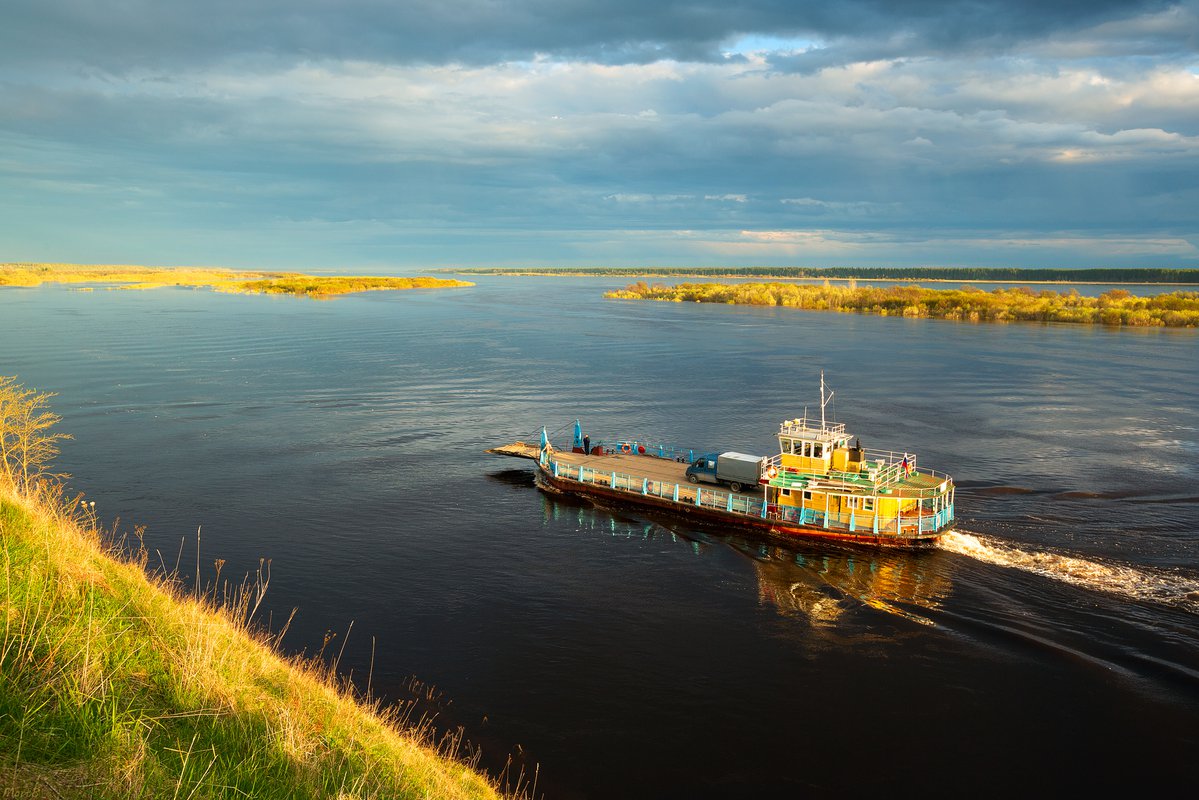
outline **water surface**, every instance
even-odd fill
[[[272,561],[268,612],[278,619],[300,608],[284,645],[314,653],[332,631],[343,668],[376,693],[402,699],[413,676],[440,689],[439,723],[464,727],[488,766],[540,764],[539,786],[552,798],[746,797],[778,794],[853,795],[917,787],[929,793],[1176,789],[1192,776],[1199,726],[1199,333],[1030,324],[990,325],[727,306],[606,301],[600,295],[629,279],[472,277],[475,289],[364,294],[326,302],[181,290],[82,293],[57,287],[0,290],[0,372],[58,394],[54,406],[71,434],[60,463],[105,519],[145,525],[154,560],[192,579],[198,526],[204,581],[218,556],[235,576]],[[778,421],[817,410],[820,369],[836,392],[831,411],[871,448],[911,450],[958,480],[958,530],[934,553],[900,554],[799,543],[787,548],[664,517],[544,495],[533,486],[531,463],[488,456],[485,448],[582,420],[590,435],[648,438],[708,449],[772,453]]]

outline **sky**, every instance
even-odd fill
[[[6,0],[0,32],[0,261],[190,265],[390,272],[461,266],[856,266],[1199,267],[1199,1],[1076,0],[257,0]]]

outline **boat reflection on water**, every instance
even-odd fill
[[[860,604],[922,624],[933,625],[934,621],[912,609],[934,610],[949,593],[950,583],[947,577],[935,568],[938,554],[856,553],[844,552],[804,553],[777,546],[767,546],[743,552],[752,558],[758,576],[760,600],[773,604],[782,614],[804,616],[814,625],[834,625],[845,612]],[[728,540],[729,545],[737,547],[737,543]]]
[[[951,584],[942,554],[936,551],[912,552],[824,546],[765,543],[738,536],[686,527],[670,519],[654,520],[651,515],[631,514],[623,509],[602,507],[573,497],[541,493],[544,524],[570,522],[583,529],[622,538],[655,539],[668,537],[689,547],[699,557],[716,548],[728,548],[750,559],[757,576],[759,600],[786,616],[806,619],[812,626],[837,626],[845,613],[864,606],[926,625],[936,624],[919,611],[937,609],[950,592]]]

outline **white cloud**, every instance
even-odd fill
[[[671,203],[681,201],[687,201],[696,199],[694,195],[682,195],[678,194],[668,195],[660,195],[629,193],[616,193],[604,196],[606,199],[624,203],[658,203],[662,202]]]

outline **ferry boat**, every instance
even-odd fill
[[[715,455],[630,439],[591,442],[576,419],[570,447],[556,448],[543,427],[538,443],[515,442],[487,452],[536,459],[539,483],[545,489],[664,510],[712,522],[781,537],[794,536],[902,548],[930,546],[954,524],[954,482],[949,475],[919,466],[915,453],[863,449],[842,423],[826,421],[825,408],[832,394],[826,393],[822,374],[820,419],[803,417],[781,421],[778,432],[779,453],[758,459],[756,485],[742,485],[743,478],[723,484],[702,483],[711,473]],[[748,457],[741,453],[725,453],[742,462]]]

